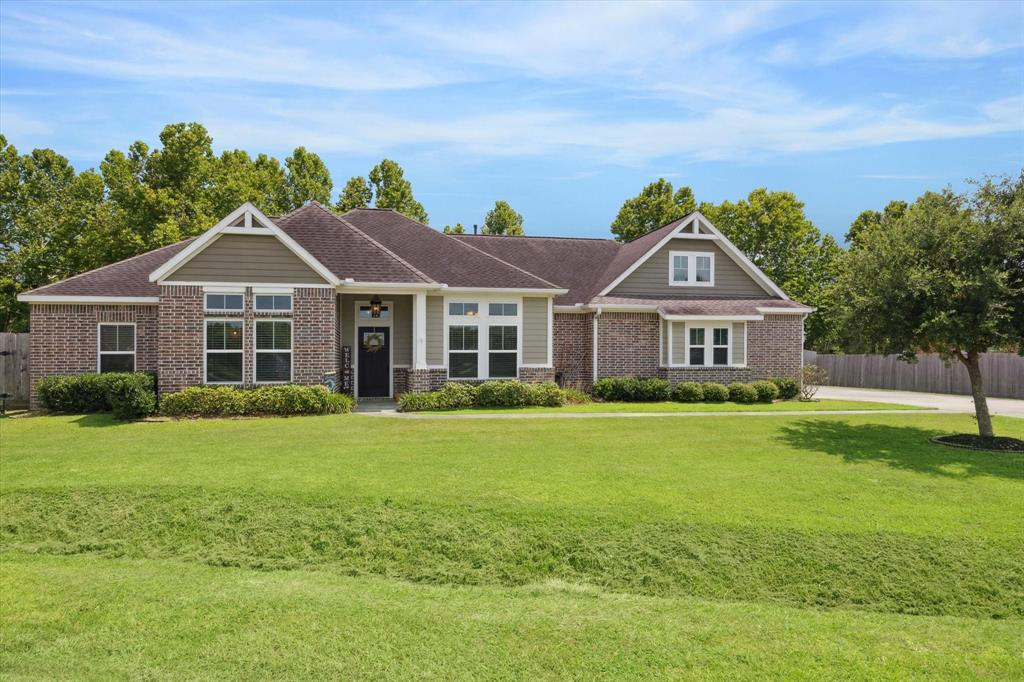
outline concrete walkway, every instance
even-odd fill
[[[935,408],[943,411],[967,413],[975,413],[972,396],[905,391],[825,386],[820,389],[816,397],[824,399],[857,400],[898,403],[928,408]],[[989,397],[987,401],[991,414],[1024,418],[1024,400]]]

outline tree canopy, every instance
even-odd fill
[[[404,177],[404,171],[398,163],[389,159],[384,159],[372,168],[367,177],[355,176],[349,179],[342,191],[336,206],[336,210],[343,212],[357,208],[368,208],[372,203],[375,208],[390,208],[424,224],[428,224],[428,215],[422,204],[413,196],[411,183]]]
[[[456,223],[454,226],[450,225],[444,225],[443,232],[447,234],[465,234],[466,230],[464,226],[460,223]]]
[[[611,225],[611,230],[618,241],[630,241],[682,217],[696,209],[696,203],[692,189],[684,185],[675,191],[672,184],[662,177],[642,189],[638,195],[625,201]]]
[[[897,353],[910,360],[917,351],[935,352],[963,363],[970,377],[981,436],[993,435],[980,368],[980,354],[993,348],[1015,347],[1020,351],[1024,338],[1024,172],[1017,179],[984,180],[972,195],[958,195],[949,190],[924,194],[883,230],[867,230],[858,235],[859,245],[850,251],[838,288],[845,303],[843,314],[853,347],[871,352]]]
[[[514,210],[509,203],[503,200],[495,202],[495,207],[486,214],[483,227],[483,234],[494,235],[520,236],[524,234],[523,227],[524,217]]]
[[[908,208],[907,202],[899,200],[893,200],[881,212],[870,210],[863,211],[852,223],[844,238],[851,248],[855,248],[864,237],[868,231],[887,227],[902,219]]]

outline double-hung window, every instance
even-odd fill
[[[205,307],[207,311],[220,313],[229,312],[243,312],[243,307],[244,295],[241,293],[207,293],[205,296]]]
[[[729,335],[730,331],[729,328],[712,328],[712,339],[713,343],[712,350],[712,361],[714,365],[729,365]]]
[[[702,366],[706,365],[723,366],[730,366],[731,348],[730,339],[731,331],[730,327],[704,327],[688,326],[687,332],[688,362],[689,366]]]
[[[714,286],[714,253],[671,251],[670,255],[669,268],[669,285],[674,286]]]
[[[689,364],[693,366],[703,366],[705,363],[705,329],[698,327],[691,327],[689,330]]]
[[[99,347],[98,372],[130,372],[135,370],[135,326],[131,324],[100,324],[99,329]]]
[[[518,342],[518,328],[514,325],[491,325],[489,329],[488,364],[488,374],[490,378],[516,378],[517,374]]]
[[[288,320],[256,320],[255,325],[255,383],[286,383],[292,381],[292,322]]]
[[[205,330],[205,382],[213,384],[241,384],[243,379],[243,320],[207,320]]]
[[[292,296],[289,294],[254,294],[254,307],[257,312],[292,312]]]
[[[450,325],[448,330],[449,364],[449,375],[453,378],[478,378],[479,347],[478,326],[474,325]]]

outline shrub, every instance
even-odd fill
[[[737,403],[752,403],[756,402],[758,398],[758,394],[755,388],[751,384],[733,383],[728,386],[729,396],[730,400]]]
[[[461,382],[448,382],[437,391],[433,392],[433,399],[437,405],[434,409],[458,409],[469,408],[476,404],[478,389],[477,385]]]
[[[605,401],[630,402],[652,402],[669,400],[671,385],[666,379],[652,378],[643,378],[607,377],[598,380],[594,385],[594,396]]]
[[[193,387],[165,396],[161,402],[161,413],[170,416],[210,417],[225,416],[327,414],[350,412],[356,403],[349,395],[334,393],[322,386],[275,385],[248,389],[229,387]]]
[[[554,407],[560,406],[566,404],[566,398],[564,392],[553,382],[545,382],[536,384],[527,384],[528,388],[528,403],[533,406]]]
[[[800,399],[803,401],[811,401],[822,384],[827,383],[828,375],[827,371],[822,367],[812,364],[807,364],[802,366],[801,378]]]
[[[778,397],[780,392],[778,387],[773,382],[762,380],[753,382],[749,385],[756,391],[756,398],[758,402],[771,403]]]
[[[437,392],[406,392],[401,394],[398,400],[399,410],[403,412],[431,411],[441,409],[437,406],[439,402],[436,397]]]
[[[726,386],[719,383],[703,383],[702,388],[705,402],[725,402],[729,397],[729,390]]]
[[[587,393],[581,390],[574,388],[565,388],[561,390],[565,404],[586,404],[592,402],[591,396]]]
[[[522,407],[530,404],[531,392],[528,384],[514,380],[499,380],[495,381],[486,381],[480,384],[477,390],[477,406],[489,408],[494,407]]]
[[[769,380],[778,388],[779,394],[779,398],[783,400],[790,400],[796,397],[800,391],[800,385],[797,380],[790,378],[773,378]]]
[[[704,400],[704,392],[700,384],[693,382],[681,382],[673,389],[672,399],[678,402],[699,402]]]
[[[156,406],[153,375],[142,372],[119,372],[115,373],[68,375],[44,377],[37,385],[39,400],[43,407],[51,411],[69,413],[81,413],[111,411],[120,419],[132,419],[152,414]]]

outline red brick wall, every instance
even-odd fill
[[[748,364],[757,379],[772,377],[785,378],[798,378],[803,364],[803,315],[771,315],[764,315],[764,320],[748,322],[747,331],[747,340],[748,344],[747,357]]]
[[[30,310],[31,319],[30,356],[31,403],[34,408],[36,401],[36,385],[41,377],[58,374],[72,374],[97,372],[98,324],[102,322],[128,322],[136,324],[136,369],[140,371],[158,371],[157,305],[106,305],[32,304]]]
[[[291,316],[293,323],[293,382],[300,384],[319,384],[324,374],[338,371],[339,353],[336,330],[337,326],[335,294],[333,289],[313,288],[296,288],[293,297],[293,312]]]
[[[657,313],[646,313],[606,312],[596,318],[598,334],[598,377],[615,376],[653,377],[659,375],[660,361],[660,337],[659,326],[660,318]]]
[[[523,382],[530,383],[539,383],[543,382],[554,381],[556,371],[552,368],[534,367],[520,367],[518,373],[518,379]]]
[[[161,286],[159,317],[160,324],[158,377],[161,392],[173,392],[203,383],[204,323],[204,305],[202,288],[190,286]]]
[[[554,371],[559,376],[563,386],[587,390],[591,389],[593,374],[593,321],[594,317],[592,313],[554,313],[553,318],[553,334]]]

